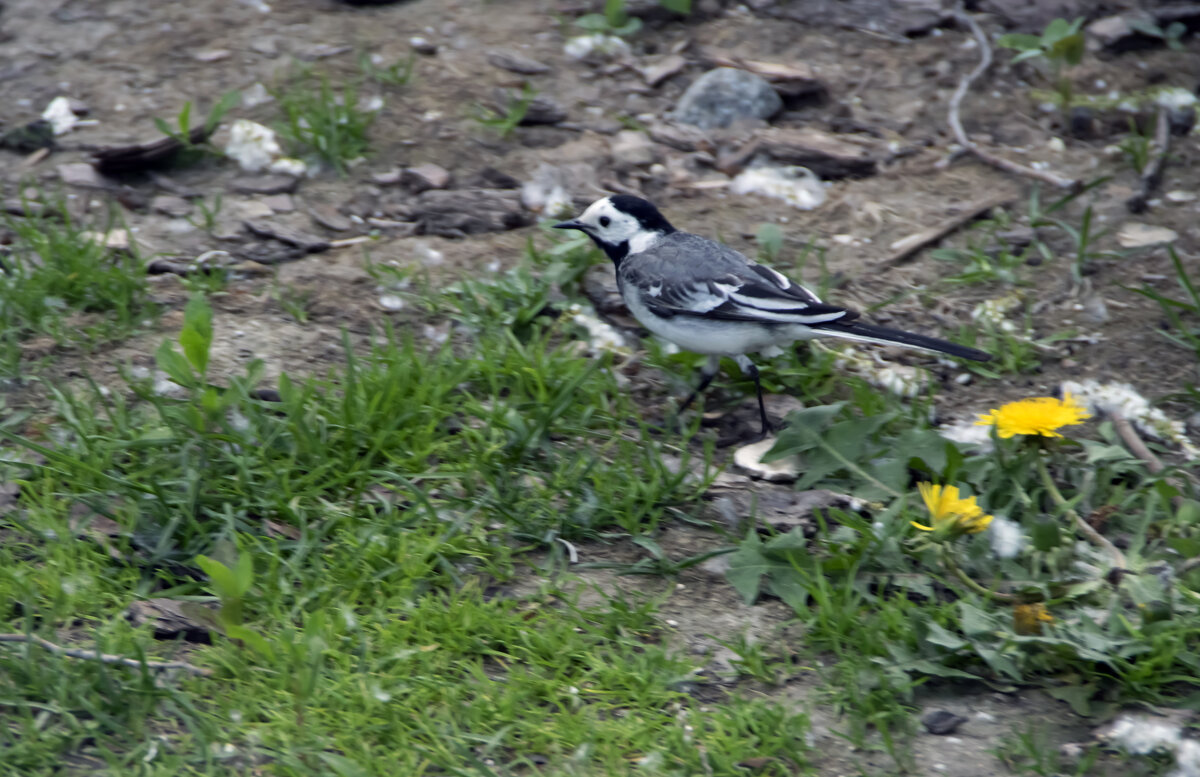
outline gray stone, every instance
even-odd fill
[[[240,193],[271,195],[295,192],[300,180],[292,176],[277,174],[268,174],[259,176],[235,178],[230,185],[233,190]]]
[[[402,170],[398,182],[414,193],[418,193],[432,189],[445,189],[449,187],[452,177],[450,173],[440,166],[432,163],[426,163]]]
[[[437,54],[438,46],[426,38],[421,36],[414,36],[409,39],[409,46],[416,52],[425,56],[432,56]]]
[[[57,171],[63,183],[70,186],[75,186],[83,188],[107,188],[109,184],[101,176],[92,165],[85,163],[67,163],[58,166]]]
[[[523,75],[537,75],[551,72],[552,68],[545,64],[508,50],[493,50],[488,52],[486,56],[489,63],[499,68]]]
[[[272,195],[264,198],[263,201],[273,211],[277,213],[289,213],[295,211],[295,205],[291,196],[287,193]]]
[[[317,224],[333,231],[342,232],[350,230],[353,225],[350,219],[340,213],[332,207],[325,205],[315,205],[309,208],[309,214]]]
[[[184,198],[172,195],[160,195],[153,198],[151,202],[151,209],[156,212],[175,218],[187,216],[192,210],[192,206],[190,202]]]
[[[647,167],[661,160],[661,154],[659,148],[645,133],[633,130],[622,130],[616,134],[611,144],[611,152],[614,165],[618,171],[626,172],[635,168]]]
[[[766,80],[749,72],[733,68],[716,68],[705,73],[690,85],[678,102],[673,116],[676,120],[706,129],[723,128],[743,119],[769,119],[782,109],[783,101]]]

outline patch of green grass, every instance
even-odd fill
[[[200,215],[198,219],[190,215],[186,216],[187,221],[193,226],[211,234],[217,225],[217,221],[223,206],[223,195],[220,191],[213,195],[211,204],[202,198],[197,198],[194,203]]]
[[[348,163],[365,156],[369,149],[368,131],[378,112],[360,106],[358,86],[352,82],[345,83],[339,90],[333,87],[328,76],[316,74],[304,68],[286,84],[272,92],[282,113],[282,122],[276,126],[291,156],[314,157],[328,164],[344,175]]]
[[[485,106],[477,105],[475,109],[474,120],[484,127],[494,130],[503,138],[509,138],[524,119],[537,93],[527,82],[519,95],[508,95],[507,104],[502,110],[496,110]]]
[[[1049,740],[1044,729],[1031,723],[1003,740],[994,752],[1012,772],[1022,775],[1036,775],[1040,777],[1058,777],[1062,775],[1073,775],[1077,777],[1092,774],[1100,753],[1097,746],[1088,747],[1079,758],[1073,761],[1063,756]]]
[[[1148,286],[1132,290],[1157,302],[1171,326],[1171,331],[1163,333],[1169,340],[1180,347],[1191,352],[1200,360],[1200,278],[1194,279],[1175,249],[1171,247],[1168,251],[1182,297],[1168,296]]]
[[[113,214],[103,223],[80,223],[73,219],[62,200],[46,203],[40,215],[23,218],[4,216],[4,224],[15,237],[8,251],[0,255],[4,271],[0,275],[0,370],[10,374],[19,368],[22,341],[41,334],[52,337],[56,344],[90,347],[128,335],[148,309],[144,264],[132,243],[129,250],[114,250],[103,246],[105,236],[119,227]]]
[[[413,77],[416,60],[416,53],[410,54],[407,58],[398,60],[388,65],[378,65],[372,55],[364,51],[359,53],[358,58],[359,68],[365,79],[382,85],[393,86],[407,86]]]
[[[208,139],[218,127],[223,117],[242,99],[239,91],[230,91],[221,96],[206,116],[202,127],[193,128],[191,124],[191,114],[193,107],[192,101],[185,102],[176,118],[175,127],[159,117],[154,117],[155,126],[162,134],[179,142],[183,147],[171,162],[178,166],[193,164],[207,156],[220,156],[220,152],[211,146]],[[200,132],[203,139],[197,142],[192,139],[195,132]]]
[[[1027,59],[1036,58],[1047,62],[1051,68],[1054,87],[1057,92],[1059,106],[1064,112],[1072,106],[1073,85],[1067,69],[1081,63],[1085,50],[1085,39],[1082,29],[1084,18],[1080,17],[1070,22],[1061,18],[1051,20],[1040,35],[1012,33],[1001,36],[997,41],[997,46],[1014,49],[1019,52],[1012,60],[1013,64]]]
[[[260,365],[234,376],[213,375],[210,348],[222,321],[198,295],[188,303],[180,336],[157,351],[158,368],[178,387],[166,395],[149,380],[54,394],[56,426],[26,424],[22,436],[4,432],[4,475],[21,485],[18,503],[0,519],[0,601],[9,602],[0,629],[130,657],[181,657],[214,673],[191,678],[46,654],[38,645],[0,645],[0,699],[8,725],[0,726],[5,765],[27,775],[49,774],[71,759],[106,774],[373,774],[381,767],[404,774],[487,774],[529,770],[620,775],[632,770],[737,776],[748,759],[765,759],[761,774],[786,775],[805,767],[807,719],[779,705],[733,696],[698,703],[696,665],[673,652],[659,630],[655,601],[606,592],[594,606],[547,585],[527,596],[507,593],[521,549],[617,532],[633,534],[649,549],[657,523],[692,504],[704,483],[688,474],[687,455],[650,434],[613,378],[608,360],[580,357],[569,326],[548,304],[554,284],[569,284],[583,269],[578,253],[550,251],[489,282],[475,280],[423,299],[421,317],[449,319],[463,335],[433,349],[388,331],[361,346],[346,340],[346,360],[324,376],[279,380],[279,402],[258,400]],[[213,645],[190,648],[153,640],[150,626],[132,627],[122,615],[131,600],[172,597],[212,630]],[[663,464],[664,449],[684,459],[679,472]],[[103,543],[86,527],[109,519]]]

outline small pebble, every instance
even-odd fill
[[[422,36],[414,36],[409,39],[409,44],[412,49],[419,54],[427,56],[434,56],[437,52],[437,46],[433,42]]]
[[[385,294],[380,296],[378,300],[380,307],[387,311],[392,312],[401,310],[405,305],[404,300],[397,295],[389,294]]]

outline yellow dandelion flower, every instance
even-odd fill
[[[1034,435],[1048,437],[1062,437],[1059,429],[1066,426],[1079,424],[1091,417],[1090,413],[1067,392],[1061,400],[1051,397],[1035,397],[1012,402],[981,416],[975,425],[994,425],[1000,437],[1009,438],[1018,435]]]
[[[1039,602],[1030,604],[1018,604],[1013,607],[1013,614],[1014,630],[1021,635],[1036,635],[1042,633],[1042,624],[1054,622],[1055,618],[1050,614],[1044,604]]]
[[[943,486],[924,482],[919,484],[919,491],[931,516],[931,525],[927,526],[916,522],[911,522],[914,527],[923,531],[938,532],[945,536],[956,536],[963,533],[977,533],[986,529],[993,519],[992,515],[986,515],[976,502],[976,496],[962,498],[957,486]]]

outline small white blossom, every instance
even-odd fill
[[[614,327],[598,318],[592,309],[578,304],[573,304],[566,310],[573,323],[587,330],[589,337],[589,350],[592,354],[607,351],[619,353],[629,353],[629,348],[624,337]]]
[[[988,535],[993,553],[997,558],[1008,559],[1016,557],[1020,552],[1024,544],[1024,537],[1019,524],[1001,516],[995,516],[988,528]]]
[[[1065,381],[1062,385],[1063,393],[1069,393],[1092,412],[1099,414],[1117,414],[1129,420],[1141,432],[1150,437],[1177,445],[1190,461],[1200,457],[1200,450],[1188,437],[1183,423],[1169,418],[1159,409],[1151,407],[1150,402],[1130,384],[1117,382],[1101,383],[1092,379],[1081,381]]]
[[[756,194],[779,199],[801,210],[812,210],[823,204],[826,198],[825,184],[811,171],[804,167],[794,166],[780,167],[758,166],[747,169],[735,177],[730,184],[730,191],[736,195]]]

